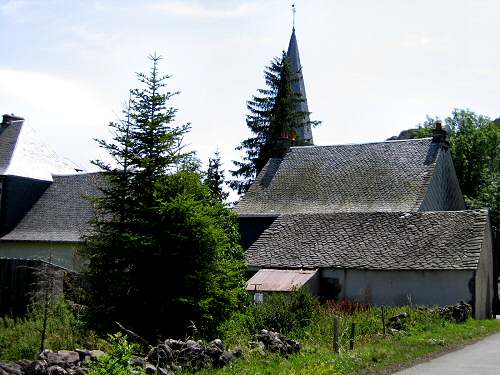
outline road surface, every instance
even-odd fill
[[[453,352],[448,353],[442,356],[398,372],[394,375],[445,375],[449,374],[456,375],[466,375],[500,375],[500,334],[495,334],[475,343]]]

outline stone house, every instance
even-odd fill
[[[93,216],[93,206],[85,197],[99,194],[97,183],[103,179],[99,173],[85,173],[70,161],[60,158],[49,147],[38,140],[32,128],[27,125],[22,118],[11,115],[4,115],[0,128],[0,295],[0,304],[2,313],[17,307],[22,308],[26,301],[26,293],[32,280],[31,273],[27,271],[37,266],[40,261],[49,261],[53,265],[68,271],[76,271],[81,263],[77,258],[77,250],[82,244],[82,236],[90,230],[90,221]]]

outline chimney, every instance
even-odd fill
[[[24,118],[17,116],[16,116],[13,114],[4,114],[3,117],[2,123],[0,124],[2,130],[6,128],[10,125],[15,122],[23,122],[24,120]]]
[[[12,123],[19,122],[23,123],[24,119],[24,118],[17,116],[16,116],[13,114],[5,114],[4,113],[2,122],[0,124],[0,134],[12,124]]]
[[[447,132],[443,127],[441,122],[440,121],[436,121],[434,129],[432,131],[432,142],[435,143],[439,143],[447,145],[448,144],[447,139]]]

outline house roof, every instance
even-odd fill
[[[0,130],[0,175],[11,175],[48,181],[52,181],[52,174],[74,174],[79,168],[75,164],[68,160],[60,158],[50,147],[38,140],[34,130],[21,119],[7,124],[2,123]]]
[[[292,147],[283,159],[271,159],[247,192],[235,207],[236,212],[242,215],[248,215],[300,213],[390,211],[417,211],[423,200],[434,169],[441,145],[426,139],[345,145]]]
[[[246,258],[249,266],[263,268],[345,268],[383,270],[439,270],[476,269],[486,228],[487,210],[470,211],[438,211],[409,213],[381,212],[359,213],[297,214],[279,216],[247,251]]]
[[[261,269],[248,280],[246,288],[248,291],[269,292],[271,291],[276,292],[283,292],[296,290],[304,286],[308,282],[317,274],[317,270],[297,270]]]
[[[93,218],[94,210],[92,203],[84,197],[89,196],[96,196],[100,195],[99,183],[103,181],[103,176],[97,172],[73,175],[53,175],[53,182],[30,210],[13,230],[2,237],[0,241],[41,241],[64,242],[80,242],[82,235],[88,233],[91,228],[89,221]]]

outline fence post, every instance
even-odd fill
[[[335,353],[339,353],[339,319],[336,315],[334,318],[334,349]]]
[[[381,306],[382,317],[383,333],[384,337],[386,335],[386,331],[385,318],[385,312],[384,305]]]
[[[354,345],[355,329],[355,323],[353,322],[351,322],[350,339],[350,350],[352,350],[354,349]]]

